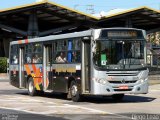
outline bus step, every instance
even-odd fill
[[[86,93],[90,93],[87,89],[85,92]]]
[[[44,92],[49,93],[53,93],[53,90],[44,90]]]

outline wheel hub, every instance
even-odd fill
[[[33,90],[33,86],[32,82],[29,82],[29,92],[31,93]]]
[[[72,96],[76,96],[77,92],[77,86],[75,85],[73,85],[71,89],[71,92]]]

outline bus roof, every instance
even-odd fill
[[[23,44],[28,43],[41,42],[55,40],[61,39],[74,38],[81,37],[90,36],[92,35],[92,31],[96,30],[100,30],[100,29],[92,29],[88,30],[79,32],[70,33],[55,35],[53,35],[42,37],[33,38],[29,39],[14,41],[11,42],[10,45],[17,44]],[[102,28],[101,30],[108,29],[109,31],[109,29],[114,30],[119,29],[123,30],[122,29],[126,30],[124,29],[129,30],[141,30],[142,32],[142,29],[132,28],[117,27],[116,27],[114,28]]]
[[[10,45],[15,44],[23,44],[27,43],[40,42],[48,41],[62,39],[73,38],[80,37],[91,36],[92,29],[89,30],[80,32],[69,33],[56,35],[53,35],[42,37],[33,38],[24,40],[12,41],[10,44]]]

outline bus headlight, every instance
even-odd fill
[[[140,79],[140,83],[144,83],[147,79],[148,78],[144,79]]]
[[[140,79],[140,83],[143,83],[145,80],[144,79]]]
[[[102,78],[97,81],[97,82],[104,85],[107,83],[107,80],[103,78]]]

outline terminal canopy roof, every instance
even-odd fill
[[[0,12],[0,24],[4,24],[2,25],[0,25],[1,29],[3,27],[10,29],[10,28],[14,28],[19,29],[23,31],[27,31],[28,30],[29,18],[32,14],[36,15],[38,23],[38,28],[40,32],[46,31],[51,29],[64,27],[64,29],[72,28],[76,29],[75,27],[79,27],[78,29],[82,29],[82,30],[90,28],[94,23],[94,22],[98,20],[99,19],[95,17],[69,8],[52,2],[37,2],[39,3],[27,4],[29,5],[20,6],[13,8],[2,10]],[[36,19],[32,19],[33,23],[35,20]]]
[[[148,7],[139,7],[141,8],[131,9],[127,11],[121,12],[117,14],[113,14],[109,16],[104,16],[106,17],[101,18],[101,20],[99,20],[98,25],[104,27],[123,27],[125,26],[139,28],[147,30],[156,29],[154,28],[160,27],[160,11],[152,9]]]
[[[12,33],[16,33],[20,34],[24,36],[28,36],[29,31],[34,31],[34,30],[39,32],[39,36],[43,36],[56,33],[58,31],[63,31],[62,33],[72,32],[77,31],[86,30],[91,28],[108,27],[130,27],[139,28],[143,29],[148,30],[154,29],[160,27],[160,12],[147,7],[143,7],[116,14],[110,15],[111,16],[106,16],[102,18],[98,18],[69,8],[52,2],[38,2],[40,3],[35,3],[17,7],[3,10],[0,11],[0,28],[6,29],[12,32]],[[31,28],[34,27],[34,29]]]

